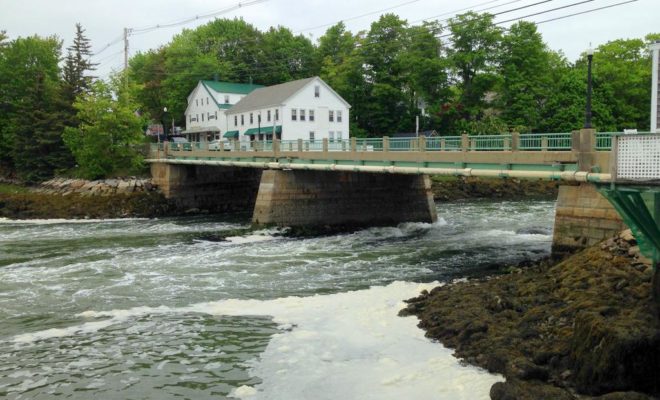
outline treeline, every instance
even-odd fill
[[[0,32],[0,175],[15,177],[28,183],[46,180],[58,173],[94,179],[114,173],[135,171],[140,168],[139,155],[133,145],[143,141],[143,119],[134,113],[140,106],[130,101],[126,90],[116,82],[105,83],[92,76],[96,65],[91,62],[91,45],[81,25],[77,23],[75,39],[62,56],[62,41],[55,36],[45,37],[33,36],[9,41],[5,31]]]
[[[493,134],[511,131],[526,132],[570,131],[583,125],[586,87],[586,57],[573,62],[547,47],[534,24],[521,21],[504,30],[493,22],[493,15],[468,12],[447,20],[412,25],[392,14],[383,15],[365,31],[351,33],[341,22],[331,27],[315,42],[282,26],[263,31],[240,19],[219,19],[176,35],[168,45],[131,57],[128,71],[104,81],[95,78],[90,43],[80,25],[76,25],[76,38],[63,55],[63,42],[55,36],[10,39],[0,31],[0,174],[15,176],[27,182],[43,181],[58,173],[89,178],[136,173],[142,164],[137,145],[143,142],[147,121],[163,121],[163,107],[167,107],[176,124],[183,127],[187,96],[201,78],[268,85],[319,75],[351,104],[351,134],[355,136],[381,136],[414,131],[416,117],[420,116],[420,128],[450,135],[462,133]],[[649,42],[660,38],[660,34],[651,34],[642,39],[620,39],[595,48],[594,67],[593,124],[599,131],[620,131],[625,128],[649,129],[651,62],[646,49]]]
[[[161,121],[163,107],[167,107],[178,124],[183,125],[187,96],[201,78],[271,85],[318,74],[351,104],[351,134],[359,136],[380,136],[415,130],[415,116],[420,116],[421,130],[434,129],[443,134],[495,134],[514,130],[521,132],[547,132],[568,131],[581,127],[584,119],[586,84],[586,56],[571,63],[562,53],[549,49],[533,23],[521,21],[506,29],[496,25],[491,15],[468,12],[450,19],[444,25],[439,21],[412,25],[392,14],[384,15],[366,31],[352,33],[341,23],[331,26],[316,44],[304,35],[295,35],[286,27],[276,27],[263,32],[243,20],[219,19],[192,30],[185,30],[165,46],[133,57],[130,62],[130,80],[140,85],[135,94],[139,102],[151,116]],[[623,39],[610,42],[595,48],[594,63],[593,125],[600,131],[620,131],[626,128],[649,129],[651,66],[646,46],[660,35],[651,34],[643,39]]]

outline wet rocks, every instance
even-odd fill
[[[613,399],[624,398],[637,399],[660,394],[660,380],[656,378],[660,369],[660,324],[650,295],[652,268],[635,248],[638,244],[628,231],[585,250],[555,265],[538,265],[491,278],[468,281],[439,287],[417,298],[408,300],[408,306],[400,315],[415,314],[420,320],[419,326],[426,330],[427,336],[438,340],[455,351],[456,356],[490,371],[504,374],[508,381],[493,386],[490,395],[494,399],[573,399],[576,391],[581,395],[602,396]]]

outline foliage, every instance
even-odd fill
[[[138,148],[140,144],[144,142],[143,130],[145,123],[144,119],[136,114],[137,104],[132,101],[128,95],[128,91],[116,76],[110,84],[98,81],[93,84],[88,92],[79,96],[74,105],[78,112],[77,116],[81,123],[77,128],[67,127],[64,133],[64,141],[71,150],[78,164],[78,172],[80,176],[89,179],[95,179],[109,176],[118,172],[130,172],[140,169],[142,162],[142,157]]]
[[[0,62],[0,115],[3,122],[0,127],[0,162],[4,168],[15,171],[18,177],[29,182],[34,182],[52,177],[57,169],[61,168],[67,154],[60,136],[62,129],[59,97],[59,61],[62,43],[55,37],[43,38],[36,36],[25,38],[19,38],[2,47]]]

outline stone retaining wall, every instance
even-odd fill
[[[91,181],[80,179],[54,178],[41,184],[35,191],[48,194],[55,194],[66,195],[76,193],[81,195],[98,196],[111,196],[119,194],[126,194],[144,192],[148,192],[156,190],[156,186],[152,184],[151,180],[133,177],[121,178]]]

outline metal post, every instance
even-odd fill
[[[588,64],[587,87],[586,109],[585,114],[585,122],[584,129],[592,129],[592,110],[591,106],[592,98],[592,67],[593,53],[593,49],[589,48],[587,51]]]
[[[385,136],[382,139],[382,148],[383,152],[388,152],[389,150],[390,145],[389,141],[389,137]]]

